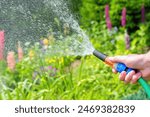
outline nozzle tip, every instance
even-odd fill
[[[104,54],[96,50],[93,51],[93,55],[95,55],[95,56],[103,61],[105,61],[105,60],[107,56]]]

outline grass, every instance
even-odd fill
[[[85,57],[78,58],[74,57],[64,57],[58,58],[60,57],[49,58],[49,62],[51,58],[54,62],[48,63],[44,59],[39,59],[35,58],[31,60],[27,59],[29,57],[25,57],[22,61],[17,64],[15,71],[9,71],[6,66],[1,75],[1,88],[0,99],[20,100],[24,99],[25,100],[37,100],[41,99],[48,100],[97,100],[101,99],[104,100],[114,100],[120,99],[136,92],[140,88],[138,84],[136,85],[124,84],[118,79],[118,75],[113,74],[108,66],[103,63],[93,56],[89,56]],[[51,66],[57,69],[53,75],[51,70],[47,71],[48,70],[40,70],[41,66]],[[33,74],[35,71],[38,72],[35,78]]]

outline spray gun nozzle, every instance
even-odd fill
[[[113,63],[106,57],[108,56],[96,50],[94,50],[93,53],[94,57],[95,56],[110,66],[113,67]]]
[[[100,60],[105,61],[105,60],[107,56],[104,54],[96,50],[94,50],[93,53],[93,55],[100,59]]]

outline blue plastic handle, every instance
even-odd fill
[[[127,66],[123,63],[117,63],[115,64],[115,68],[120,74],[122,71],[126,71],[127,73],[127,75],[130,71],[134,70],[134,69],[126,67]]]

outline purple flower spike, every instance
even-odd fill
[[[130,49],[130,37],[126,31],[125,33],[125,37],[126,49]]]
[[[112,25],[110,20],[106,20],[107,24],[107,28],[110,30],[112,29]]]
[[[3,60],[4,54],[3,56],[4,52],[5,42],[5,36],[4,31],[0,31],[0,60]]]
[[[144,5],[142,5],[141,12],[141,22],[144,23],[145,21],[145,9]]]
[[[126,24],[126,8],[123,8],[122,12],[121,25],[124,27]]]
[[[109,5],[106,5],[105,8],[105,14],[106,20],[109,16]]]
[[[106,5],[105,8],[105,15],[107,27],[110,31],[112,28],[112,26],[109,15],[109,5]]]

